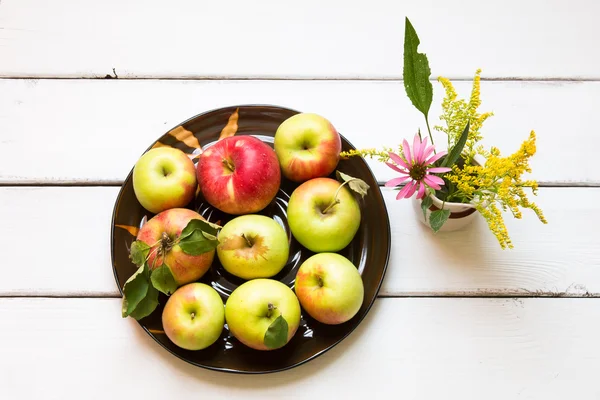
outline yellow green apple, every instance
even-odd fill
[[[187,155],[179,149],[168,147],[158,147],[150,150],[143,154],[136,163],[133,170],[133,185],[135,196],[145,209],[153,213],[157,213],[171,208],[184,207],[193,199],[197,186],[197,182],[195,165]]]
[[[224,327],[224,303],[215,289],[203,283],[191,283],[178,288],[168,299],[162,312],[162,321],[163,329],[168,338],[177,346],[188,350],[199,350],[209,347],[219,338]]]
[[[278,128],[274,137],[274,147],[283,173],[286,178],[296,182],[302,182],[313,178],[326,176],[333,172],[339,162],[341,149],[341,137],[330,121],[320,115],[313,113],[299,113],[285,120]]]
[[[225,224],[219,233],[218,237],[220,242],[217,248],[217,255],[225,270],[238,277],[245,279],[266,278],[274,276],[281,271],[288,261],[289,249],[288,237],[282,226],[273,219],[262,215],[250,214],[236,217]]]
[[[230,331],[234,337],[247,346],[257,350],[271,350],[285,346],[294,335],[299,326],[301,311],[298,299],[292,290],[281,282],[271,279],[256,279],[245,282],[235,289],[227,300],[225,307],[225,317]]]
[[[320,253],[309,257],[300,267],[295,278],[295,292],[303,309],[312,317],[320,322],[331,325],[344,323],[354,317],[361,307],[364,299],[364,288],[362,279],[356,267],[348,259],[337,253]]]
[[[289,201],[287,210],[288,222],[291,232],[298,242],[308,249],[314,252],[336,252],[347,246],[352,240],[359,229],[361,218],[361,212],[358,201],[347,186],[341,187],[342,183],[330,178],[315,178],[301,184],[293,191]]]

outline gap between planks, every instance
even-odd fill
[[[83,76],[79,77],[65,76],[52,76],[34,75],[12,76],[0,76],[0,80],[105,80],[125,80],[132,81],[136,80],[149,81],[332,81],[341,82],[346,81],[350,82],[354,81],[377,82],[403,82],[403,79],[396,77],[335,77],[317,76],[313,77],[283,76],[279,77],[263,76],[187,76],[171,77],[149,76],[124,76],[120,77],[111,73],[104,76]],[[480,81],[501,82],[600,82],[600,77],[526,77],[481,77]],[[473,82],[473,76],[443,76],[454,82]],[[432,77],[429,81],[437,82],[438,77]]]
[[[27,180],[23,181],[12,181],[8,180],[4,181],[0,180],[0,187],[121,187],[124,181],[117,180],[110,180],[104,181],[100,180],[90,181],[73,180],[39,181],[31,181]],[[538,186],[541,188],[600,188],[600,182],[588,182],[576,181],[566,182],[538,181]],[[385,184],[385,181],[377,181],[379,187],[383,188]]]

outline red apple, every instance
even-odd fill
[[[148,264],[151,271],[159,267],[164,263],[168,266],[174,279],[179,286],[195,281],[201,278],[211,266],[215,254],[214,250],[195,256],[186,254],[176,242],[182,231],[192,219],[205,220],[201,215],[191,210],[183,208],[172,208],[156,215],[144,224],[137,235],[137,240],[142,241],[151,247],[149,251]]]
[[[276,154],[270,146],[253,136],[233,136],[221,140],[202,153],[197,166],[197,175],[199,186],[206,201],[213,206],[224,212],[235,215],[255,213],[263,209],[273,200],[279,189],[281,178],[281,173]]]
[[[285,177],[296,182],[303,182],[314,178],[327,176],[333,172],[339,162],[341,149],[341,138],[334,126],[326,119],[319,115],[311,113],[299,113],[285,120],[278,128],[275,135],[274,146],[281,168]]]

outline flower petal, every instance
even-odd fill
[[[409,172],[403,169],[402,169],[395,165],[387,162],[385,164],[394,170],[401,173],[406,174],[407,174],[408,176]]]
[[[424,197],[425,193],[425,185],[423,182],[419,182],[419,186],[417,196],[418,199],[422,199]]]
[[[397,200],[403,198],[407,198],[411,196],[406,196],[406,194],[410,189],[411,186],[414,186],[415,182],[416,181],[412,181],[407,184],[401,189],[396,197]],[[414,194],[414,189],[413,192]]]
[[[423,151],[423,154],[421,159],[421,163],[424,163],[428,156],[429,157],[431,155],[434,150],[435,146],[431,145],[433,146],[430,146]]]
[[[432,164],[443,156],[447,154],[447,151],[442,151],[440,152],[428,159],[426,163],[427,165]]]
[[[429,180],[436,183],[436,184],[443,185],[444,185],[444,182],[442,178],[434,175],[425,175],[428,176],[430,178]]]
[[[423,177],[423,182],[428,186],[436,190],[440,190],[441,188],[441,186],[436,183],[436,182],[430,179],[435,176],[431,175],[425,175],[424,179]]]
[[[435,168],[430,168],[426,171],[429,173],[443,173],[451,171],[451,168],[443,167],[433,167]]]
[[[406,158],[409,165],[411,165],[413,164],[413,160],[411,156],[411,153],[410,148],[405,138],[403,141],[403,146],[404,154]]]
[[[392,160],[393,161],[398,165],[404,166],[405,168],[410,169],[410,168],[409,164],[405,162],[402,158],[394,153],[389,152],[388,154]]]
[[[422,148],[421,143],[422,143],[418,134],[415,134],[413,141],[413,158],[415,163],[421,163],[420,159],[422,151]]]
[[[410,198],[415,192],[417,188],[418,182],[416,181],[412,181],[412,184],[406,194],[406,198]]]
[[[400,177],[394,178],[387,182],[386,182],[384,186],[389,187],[393,187],[397,186],[401,183],[406,181],[406,180],[410,179],[410,176],[403,176],[405,177]]]

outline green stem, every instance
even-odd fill
[[[434,142],[430,128],[429,121],[428,123],[428,118],[429,117],[425,116],[426,124],[428,130],[429,136],[431,143],[432,147],[434,144]],[[434,154],[436,154],[435,147],[434,149]]]
[[[334,195],[334,197],[332,201],[322,212],[324,214],[325,214],[334,206],[339,203],[339,199],[338,201],[337,197],[339,193],[339,192],[343,186],[352,181],[357,179],[351,179],[349,180],[344,182],[339,186]]]

